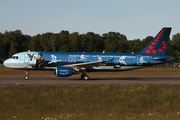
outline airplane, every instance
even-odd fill
[[[90,79],[86,73],[88,72],[107,71],[124,71],[138,69],[146,67],[164,63],[169,62],[174,60],[174,57],[169,56],[165,56],[165,54],[171,29],[170,27],[165,27],[160,30],[160,31],[154,38],[146,47],[144,50],[138,53],[107,53],[103,52],[101,53],[79,52],[46,52],[34,51],[22,52],[14,54],[12,57],[4,61],[4,63],[3,63],[5,67],[13,68],[22,70],[26,70],[26,74],[25,79],[28,80],[29,78],[28,76],[29,70],[45,70],[54,71],[55,75],[58,77],[66,77],[74,75],[72,74],[77,74],[82,73],[81,78],[81,79],[86,80]]]

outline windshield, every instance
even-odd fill
[[[13,56],[10,58],[14,59],[18,59],[18,56]]]

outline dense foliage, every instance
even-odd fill
[[[153,38],[152,36],[149,36],[142,40],[138,39],[131,40],[127,40],[126,36],[117,32],[109,32],[101,35],[93,33],[94,32],[89,32],[85,34],[79,34],[78,32],[70,33],[68,32],[70,31],[64,31],[64,30],[59,33],[45,33],[40,35],[40,34],[37,35],[32,37],[28,35],[23,35],[23,33],[19,30],[15,30],[17,31],[5,31],[5,33],[0,33],[0,58],[3,59],[7,58],[14,54],[14,53],[31,50],[36,51],[47,51],[76,52],[100,52],[104,51],[108,52],[125,53],[129,53],[133,52],[135,53],[139,52],[145,48],[146,46]],[[176,62],[180,61],[179,60],[180,42],[180,33],[174,34],[172,40],[169,40],[169,43],[167,49],[166,55],[172,56],[176,58]]]

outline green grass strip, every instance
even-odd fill
[[[121,120],[130,119],[147,120],[152,119],[161,120],[176,119],[180,119],[180,85],[0,85],[0,120],[6,120],[8,119],[13,120],[49,120],[66,120],[70,119],[75,120],[83,119],[86,120],[102,120],[123,119]]]

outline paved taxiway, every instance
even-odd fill
[[[51,77],[32,77],[28,80],[24,80],[24,78],[20,77],[17,77],[13,78],[0,78],[0,84],[180,84],[180,77],[130,77],[112,78],[92,78],[89,80],[88,81],[82,80],[78,78],[69,77],[65,78]]]

